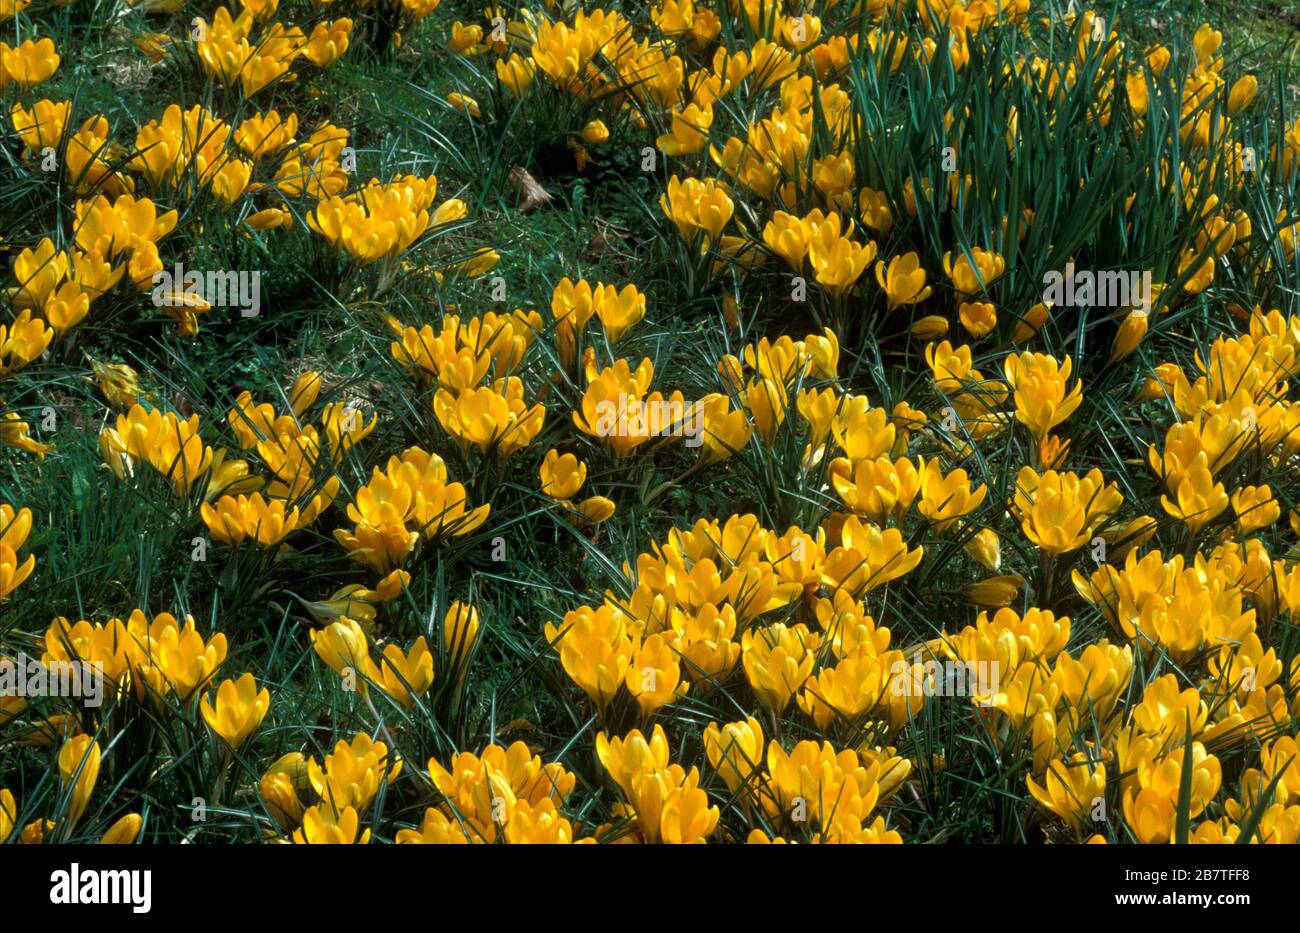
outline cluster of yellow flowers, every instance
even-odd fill
[[[177,495],[184,497],[202,484],[201,518],[213,538],[238,549],[247,539],[263,549],[274,548],[295,532],[310,527],[334,502],[340,490],[340,469],[347,452],[375,429],[378,417],[373,412],[368,423],[357,405],[336,400],[320,406],[320,428],[304,420],[319,398],[323,376],[307,370],[288,388],[289,411],[281,414],[269,403],[256,403],[247,390],[238,397],[226,420],[243,454],[257,460],[239,459],[225,447],[214,448],[203,442],[198,414],[185,419],[135,404],[99,436],[104,459],[120,480],[133,473],[135,464],[142,461],[171,482]],[[353,558],[384,576],[405,561],[419,541],[466,535],[484,522],[491,507],[468,508],[465,486],[449,481],[442,457],[414,446],[375,469],[369,483],[357,489],[346,511],[353,529],[338,528],[333,534]],[[266,475],[256,472],[259,461]]]
[[[25,40],[14,47],[0,41],[0,91],[12,82],[25,92],[36,85],[50,79],[58,69],[61,59],[52,40],[47,38]],[[0,10],[0,21],[10,18],[15,14]]]
[[[322,764],[299,753],[290,753],[277,760],[264,775],[259,785],[260,792],[275,820],[287,830],[292,829],[291,841],[296,844],[348,844],[369,841],[370,831],[366,830],[358,836],[359,814],[365,811],[382,786],[392,782],[402,771],[402,761],[391,754],[386,745],[360,733],[350,741],[340,740]],[[301,799],[303,794],[320,802],[304,807]]]
[[[238,82],[245,96],[251,97],[286,76],[297,58],[305,59],[318,68],[326,68],[347,51],[353,22],[347,18],[317,22],[309,36],[296,26],[286,27],[269,19],[276,11],[278,0],[261,3],[245,3],[240,14],[233,18],[225,5],[217,8],[210,23],[200,18],[193,24],[194,49],[207,72],[228,86]],[[255,39],[250,41],[256,27],[260,27]]]
[[[829,743],[800,742],[788,756],[775,739],[765,749],[763,731],[756,718],[710,726],[703,737],[711,766],[732,792],[760,806],[770,826],[811,822],[825,841],[902,841],[884,828],[883,818],[868,820],[877,802],[900,785],[910,766],[890,748],[864,740],[904,725],[924,697],[887,690],[894,666],[907,666],[902,649],[890,649],[890,630],[877,627],[860,600],[870,591],[908,573],[921,561],[920,548],[909,551],[898,532],[848,517],[834,542],[821,530],[810,536],[794,526],[783,535],[764,528],[751,515],[697,524],[689,530],[671,532],[666,542],[625,569],[634,585],[625,599],[608,592],[601,606],[578,608],[545,629],[568,675],[603,710],[625,689],[646,718],[688,695],[718,692],[738,667],[759,703],[772,715],[782,715],[797,694],[799,707],[824,730],[838,723],[864,739],[856,749],[838,750]],[[648,740],[636,729],[622,739],[598,738],[599,758],[625,795],[627,810],[645,841],[700,841],[715,828],[719,814],[708,811],[697,773],[668,763],[668,744],[661,725]],[[673,816],[690,820],[697,833],[690,838],[683,825],[665,825],[659,809],[679,794]],[[805,621],[764,623],[760,616],[794,606]],[[769,841],[761,828],[754,828],[750,841]]]
[[[345,196],[336,195],[322,199],[308,218],[308,225],[332,244],[362,262],[371,262],[383,258],[393,259],[408,249],[429,227],[452,223],[466,216],[466,206],[458,199],[447,200],[430,214],[437,190],[437,179],[431,175],[428,179],[406,176],[384,185],[373,179],[355,193]]]
[[[18,553],[28,538],[32,527],[32,514],[29,508],[15,509],[7,503],[0,503],[0,599],[8,596],[30,576],[35,566],[35,556],[29,554],[25,560],[20,558]]]
[[[0,337],[0,389],[25,388],[42,367],[147,293],[175,324],[161,339],[182,360],[213,300],[166,274],[164,255],[205,238],[273,254],[275,238],[341,275],[336,302],[389,380],[368,391],[316,359],[294,360],[204,403],[150,393],[129,364],[86,361],[108,409],[74,427],[98,441],[103,482],[155,510],[167,533],[219,556],[210,622],[198,623],[178,577],[173,612],[101,610],[33,609],[55,532],[26,481],[0,507],[0,601],[40,620],[12,641],[52,674],[71,666],[103,677],[102,710],[0,691],[3,740],[49,759],[49,788],[0,789],[0,841],[168,838],[116,745],[138,735],[196,781],[247,838],[284,843],[898,843],[924,840],[947,817],[925,797],[942,780],[1020,788],[1015,834],[1055,842],[1300,842],[1300,667],[1290,635],[1300,617],[1300,514],[1292,491],[1300,449],[1300,316],[1267,304],[1215,317],[1226,280],[1237,294],[1284,295],[1300,219],[1239,193],[1257,162],[1290,179],[1300,170],[1300,119],[1264,154],[1244,145],[1259,79],[1227,77],[1220,33],[1198,28],[1182,71],[1164,44],[1136,50],[1091,11],[1035,21],[1028,0],[663,0],[619,10],[549,1],[511,13],[491,3],[480,22],[427,22],[441,0],[358,0],[333,19],[329,4],[244,0],[194,20],[189,35],[133,34],[139,53],[208,82],[202,99],[165,103],[116,142],[109,116],[34,90],[57,75],[61,57],[48,37],[0,46],[0,81],[25,172],[63,185],[48,227],[0,242],[14,257]],[[572,258],[516,301],[473,291],[510,249],[460,244],[455,258],[421,255],[435,239],[478,222],[455,173],[406,156],[363,183],[343,114],[316,106],[315,78],[362,41],[417,59],[431,35],[479,81],[458,83],[443,118],[476,133],[505,113],[555,120],[578,173],[617,150],[652,181],[646,216],[674,282]],[[1148,287],[1094,324],[1061,295],[1024,295],[1041,262],[1073,263],[1056,211],[1027,186],[990,189],[974,158],[1005,166],[1070,113],[1099,138],[1122,121],[1127,146],[1149,141],[1157,160],[1116,198],[1105,232],[1149,245],[1148,216],[1167,206],[1186,232]],[[935,145],[953,165],[930,177],[881,161],[866,129],[905,73],[943,87],[986,66],[994,46],[1013,34],[1025,44],[972,86],[1021,101],[990,134],[979,104],[942,102]],[[270,659],[232,652],[247,608],[280,612]],[[43,459],[54,449],[0,399],[0,444]],[[499,724],[497,703],[521,682],[537,694],[527,718]],[[516,572],[506,550],[580,555]],[[672,307],[661,293],[717,308],[716,323]],[[1052,59],[1031,39],[1040,28],[1069,37]],[[134,12],[173,16],[180,0],[140,0]],[[992,225],[970,223],[972,202],[998,205]],[[0,21],[24,16],[29,0],[0,0]],[[1098,176],[1060,182],[1086,202]],[[1206,313],[1191,337],[1175,331],[1194,307]],[[302,719],[325,695],[330,713]]]
[[[383,185],[376,180],[346,195],[355,162],[347,131],[323,119],[305,139],[298,139],[299,116],[270,109],[230,122],[203,105],[167,104],[161,117],[140,125],[130,149],[113,140],[109,118],[92,112],[74,132],[74,101],[40,98],[27,106],[16,100],[8,111],[28,164],[43,171],[62,169],[79,198],[72,203],[72,234],[65,248],[48,236],[21,250],[13,264],[14,285],[6,289],[17,319],[0,327],[0,376],[28,365],[90,313],[91,304],[113,293],[124,277],[140,291],[153,291],[155,304],[176,320],[182,337],[197,334],[199,315],[212,310],[210,298],[178,281],[156,279],[165,268],[157,243],[177,227],[179,212],[158,209],[158,197],[190,199],[203,191],[251,232],[292,228],[296,212],[288,200],[309,199],[313,208],[305,212],[307,224],[360,262],[400,256],[429,229],[462,220],[468,208],[455,198],[431,211],[437,179],[408,176]],[[226,83],[238,82],[247,96],[293,77],[291,65],[299,56],[324,69],[347,50],[352,21],[317,22],[309,33],[269,21],[278,3],[247,3],[237,18],[220,6],[209,23],[199,17],[191,34],[192,52],[210,73]],[[52,78],[61,60],[51,39],[27,40],[13,50],[0,42],[0,91],[13,81],[25,93]],[[3,443],[40,454],[50,449],[30,438],[28,424],[11,411],[3,413]],[[141,46],[158,58],[174,55],[181,43],[161,34],[147,34]],[[437,1],[407,7],[417,21],[438,6]],[[490,269],[491,257],[479,257],[474,274]],[[0,20],[21,11],[25,3],[0,11]],[[153,197],[136,194],[143,185]]]
[[[60,746],[57,758],[57,772],[61,791],[67,795],[68,801],[64,823],[69,827],[74,827],[84,813],[99,777],[102,749],[88,736],[80,735],[70,738]],[[9,838],[17,828],[20,841],[26,844],[41,844],[56,827],[52,820],[39,819],[19,828],[14,822],[19,810],[13,792],[6,788],[0,788],[0,837]],[[142,817],[136,813],[129,813],[115,822],[99,841],[106,844],[132,844],[142,827]]]
[[[67,250],[57,249],[50,237],[20,251],[13,262],[16,284],[4,292],[16,314],[11,324],[0,324],[0,378],[14,373],[39,359],[56,340],[85,320],[92,303],[114,288],[126,274],[143,289],[162,266],[156,242],[171,231],[177,222],[176,210],[159,214],[153,201],[124,193],[113,199],[101,194],[75,203],[76,236]],[[43,456],[54,447],[32,439],[28,423],[15,411],[6,411],[0,418],[0,443]]]
[[[220,631],[205,639],[190,616],[180,621],[167,612],[150,619],[138,608],[124,621],[116,617],[102,623],[56,617],[44,634],[41,664],[49,671],[76,664],[102,678],[103,702],[133,704],[162,714],[169,700],[188,705],[200,698],[202,718],[222,740],[235,748],[259,726],[271,703],[268,690],[258,690],[251,672],[218,685],[215,706],[205,693],[227,656],[227,639]],[[102,758],[102,737],[83,732],[79,718],[71,713],[38,717],[15,738],[18,745],[57,747],[57,771],[70,802],[59,821],[39,818],[20,828],[22,842],[39,843],[57,829],[66,839],[83,815],[98,781]],[[100,841],[130,844],[141,828],[143,818],[136,812],[118,818]],[[7,837],[14,828],[15,802],[12,792],[0,789],[0,833]],[[21,696],[7,696],[1,711],[7,721],[20,715],[28,705]]]

